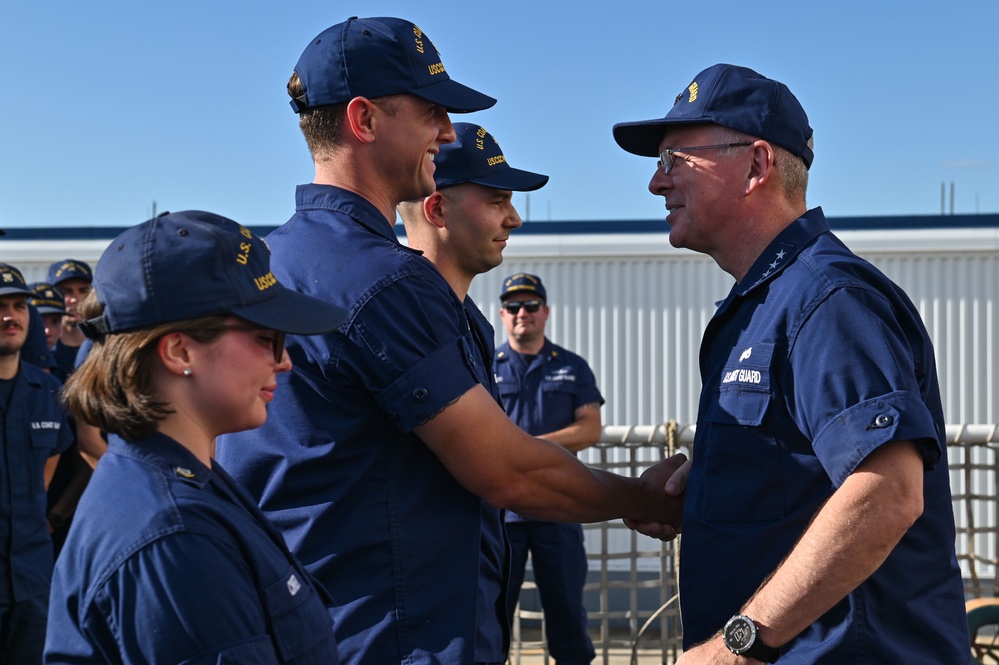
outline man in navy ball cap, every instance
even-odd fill
[[[433,42],[420,26],[397,18],[350,19],[323,32],[306,46],[287,87],[316,167],[315,183],[298,187],[296,214],[267,238],[273,252],[272,267],[278,280],[345,308],[349,318],[335,331],[315,338],[290,337],[288,347],[295,369],[279,378],[285,385],[263,428],[218,439],[218,460],[255,496],[293,549],[338,601],[332,613],[341,663],[424,663],[461,664],[505,661],[508,636],[498,588],[488,603],[478,582],[485,566],[501,570],[503,555],[493,537],[495,505],[575,520],[633,516],[672,524],[679,507],[661,490],[676,461],[659,466],[643,479],[626,479],[590,470],[555,446],[531,438],[513,426],[488,391],[491,375],[477,352],[476,333],[462,302],[442,275],[419,252],[400,245],[393,228],[397,204],[435,193],[435,157],[457,137],[447,113],[487,109],[495,100],[453,81]]]
[[[20,271],[10,264],[0,263],[0,456],[0,563],[0,662],[32,665],[42,663],[54,555],[49,526],[46,519],[46,493],[59,459],[72,442],[72,433],[57,396],[61,386],[57,379],[28,362],[21,356],[29,331],[29,306],[27,300],[32,295]]]
[[[941,400],[932,344],[918,312],[906,295],[876,268],[855,255],[831,233],[821,208],[807,208],[805,194],[814,151],[812,131],[804,109],[786,85],[746,68],[721,63],[704,70],[678,92],[663,118],[617,124],[612,133],[620,146],[631,153],[660,158],[648,188],[666,201],[671,244],[707,254],[736,281],[705,330],[700,361],[702,386],[692,466],[686,490],[679,584],[685,651],[677,664],[770,662],[791,663],[956,663],[969,661],[962,581],[954,550],[955,536]]]
[[[476,123],[455,123],[456,141],[443,147],[435,159],[435,191],[427,197],[405,202],[399,206],[399,213],[405,225],[409,246],[421,250],[445,277],[463,300],[473,278],[499,265],[511,232],[523,224],[512,200],[514,192],[536,191],[548,183],[548,176],[512,167],[492,134]]]
[[[75,367],[76,356],[84,340],[84,336],[78,327],[80,320],[78,306],[91,291],[94,272],[89,264],[77,259],[68,258],[51,264],[48,270],[47,282],[59,289],[63,296],[65,309],[58,341],[53,349],[53,354],[58,367],[55,374],[63,381],[71,374]]]
[[[495,138],[477,123],[455,123],[456,141],[444,146],[435,159],[435,182],[438,188],[429,197],[401,203],[398,210],[405,225],[409,247],[420,250],[448,282],[457,297],[463,301],[465,313],[473,329],[477,360],[484,368],[489,391],[498,404],[500,400],[492,368],[495,334],[492,326],[467,292],[474,277],[499,265],[511,233],[523,223],[512,201],[513,191],[534,191],[547,184],[548,176],[515,168],[510,165]],[[496,612],[507,586],[506,540],[500,511],[483,503],[483,537],[492,556],[483,556],[479,580],[479,615],[493,617],[493,622],[506,622]],[[502,631],[489,630],[480,622],[476,641],[475,662],[496,662],[504,659],[507,648]]]

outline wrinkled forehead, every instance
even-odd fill
[[[659,147],[660,151],[669,148],[677,148],[715,143],[722,136],[733,131],[719,125],[711,123],[698,123],[694,124],[677,124],[667,125],[663,137],[660,141]]]

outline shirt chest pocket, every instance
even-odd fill
[[[708,519],[722,521],[751,521],[780,519],[784,514],[784,490],[778,445],[771,432],[762,426],[772,402],[771,383],[771,370],[774,348],[773,343],[756,343],[749,347],[733,349],[723,369],[717,399],[710,404],[705,419],[709,434],[704,442],[706,515]],[[703,452],[695,450],[695,456]]]
[[[770,343],[758,343],[745,348],[740,347],[732,350],[722,372],[717,400],[710,405],[708,419],[712,422],[750,426],[759,426],[762,422],[771,401],[771,362],[773,358],[774,345]]]
[[[18,479],[14,484],[23,484],[28,491],[42,490],[44,486],[44,474],[45,466],[49,458],[56,454],[58,442],[58,430],[52,429],[34,429],[29,432],[31,464],[31,474],[15,474]]]
[[[281,662],[290,663],[337,662],[332,622],[328,611],[318,593],[304,580],[300,572],[292,568],[280,579],[265,590],[268,614],[271,621],[271,629],[276,649],[281,657]]]
[[[541,385],[542,392],[548,394],[574,395],[578,393],[578,387],[574,380],[546,378],[542,380]]]
[[[499,383],[497,387],[500,395],[503,397],[512,397],[518,395],[520,391],[520,386],[514,382],[507,381]]]

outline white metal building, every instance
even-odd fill
[[[700,381],[697,362],[700,337],[717,301],[726,296],[733,281],[706,256],[670,247],[664,222],[530,222],[511,236],[502,266],[473,280],[470,294],[497,329],[497,343],[504,337],[498,314],[498,295],[503,277],[523,270],[541,276],[548,290],[551,310],[549,338],[585,357],[593,367],[607,403],[602,412],[605,425],[654,425],[673,419],[681,423],[694,423]],[[858,253],[872,261],[905,290],[918,307],[935,343],[945,411],[949,423],[999,423],[999,215],[856,218],[829,220],[839,236]],[[7,238],[0,238],[0,260],[18,266],[29,281],[43,280],[48,263],[69,257],[94,263],[119,229],[10,229]]]

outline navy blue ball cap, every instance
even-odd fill
[[[451,112],[462,113],[488,109],[496,103],[495,99],[452,80],[446,71],[437,48],[417,25],[402,19],[388,17],[362,19],[353,17],[320,33],[304,50],[295,68],[305,90],[305,94],[290,103],[297,114],[306,109],[348,102],[355,97],[375,98],[388,95],[409,93],[444,107]]]
[[[27,285],[21,272],[15,267],[9,264],[4,263],[0,263],[0,296],[19,294],[30,296],[31,292]]]
[[[221,314],[235,315],[262,327],[297,334],[319,334],[333,329],[345,319],[347,313],[339,307],[284,287],[271,272],[269,248],[264,241],[239,224],[222,216],[200,211],[187,211],[176,213],[166,213],[125,231],[110,244],[97,264],[94,285],[98,301],[105,307],[102,316],[80,325],[89,338],[161,324]]]
[[[505,301],[507,297],[517,293],[533,293],[539,296],[543,300],[547,300],[545,287],[543,285],[541,280],[538,276],[526,273],[517,273],[505,279],[503,283],[503,287],[500,297],[500,301]]]
[[[664,118],[616,124],[613,129],[614,138],[624,150],[641,156],[658,157],[660,145],[667,127],[682,124],[713,123],[771,142],[800,157],[808,168],[813,162],[813,151],[807,145],[813,134],[806,113],[797,99],[783,83],[767,78],[748,68],[725,64],[718,64],[704,70],[676,97],[673,105]]]
[[[454,123],[457,138],[454,142],[442,145],[434,160],[435,168],[434,179],[438,189],[465,183],[473,183],[502,190],[521,191],[534,191],[544,186],[549,180],[549,176],[514,168],[509,165],[496,139],[481,126],[471,123]]]
[[[93,271],[90,265],[83,261],[68,258],[63,260],[52,263],[49,267],[48,271],[47,282],[53,285],[57,286],[62,282],[71,279],[80,279],[89,282],[93,282]]]
[[[66,314],[64,303],[64,295],[58,288],[45,282],[35,282],[28,286],[33,295],[29,299],[29,303],[37,309],[42,314]]]

